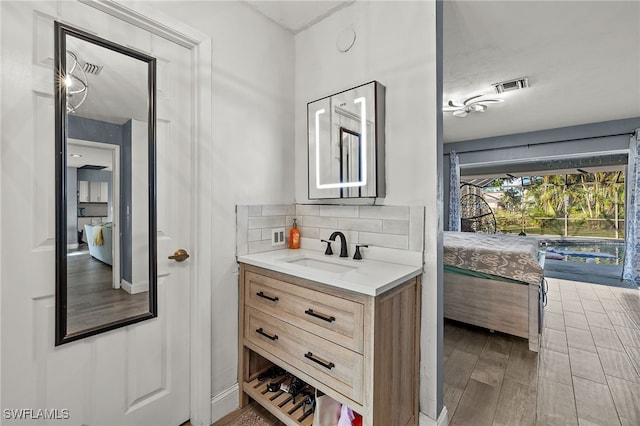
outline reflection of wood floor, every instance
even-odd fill
[[[112,267],[90,256],[88,251],[70,251],[67,261],[67,332],[71,333],[144,313],[149,311],[148,291],[132,295],[121,289],[112,289]]]

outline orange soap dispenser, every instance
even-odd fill
[[[300,231],[297,227],[296,219],[294,217],[293,221],[293,225],[290,231],[289,240],[289,248],[292,249],[299,249],[300,247]]]

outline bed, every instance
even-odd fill
[[[542,326],[542,306],[544,289],[543,268],[544,256],[538,251],[538,241],[534,238],[517,236],[460,232],[444,232],[444,316],[451,319],[528,339],[529,349],[537,352],[539,347],[539,336]]]

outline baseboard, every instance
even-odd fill
[[[148,291],[148,283],[132,284],[130,283],[126,280],[122,279],[121,282],[121,288],[130,294],[135,294],[144,292]]]
[[[235,410],[239,408],[239,387],[237,383],[212,398],[211,403],[211,421],[213,423]]]
[[[445,405],[443,408],[440,414],[437,422],[437,426],[448,426],[449,423],[448,418],[448,411]]]
[[[78,243],[69,243],[71,244],[67,244],[67,249],[70,250],[76,249],[80,246],[79,245]]]
[[[448,421],[448,412],[446,407],[443,408],[439,416],[437,422],[433,419],[421,412],[419,414],[419,426],[448,426],[449,422]]]

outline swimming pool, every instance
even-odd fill
[[[620,265],[623,263],[625,247],[623,242],[615,240],[565,240],[561,241],[546,241],[546,255],[547,259],[586,263],[607,264]]]

